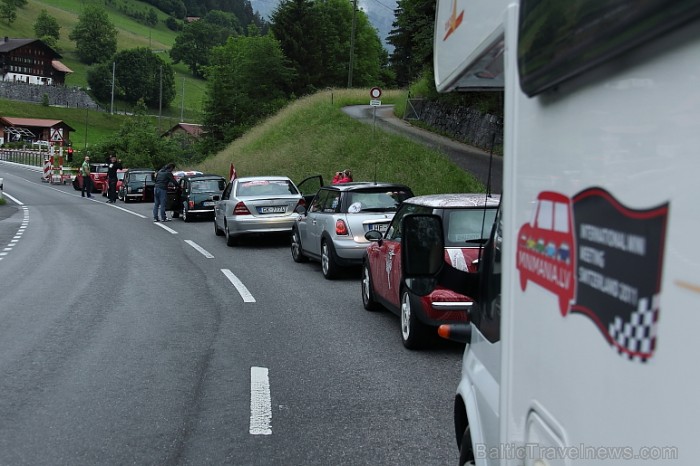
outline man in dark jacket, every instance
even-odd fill
[[[121,160],[117,160],[116,156],[113,154],[111,154],[108,166],[107,179],[108,177],[108,198],[107,203],[115,203],[117,198],[117,181],[118,183],[117,171],[122,168]]]
[[[160,221],[166,222],[172,219],[167,218],[165,209],[167,201],[167,187],[171,184],[177,188],[177,183],[174,178],[172,172],[175,167],[175,163],[170,163],[157,172],[155,179],[154,194],[153,219],[154,222],[159,222],[159,212],[160,214]]]

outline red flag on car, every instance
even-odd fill
[[[229,181],[232,182],[237,176],[236,170],[233,163],[231,162],[230,166],[229,175]]]

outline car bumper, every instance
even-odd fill
[[[226,218],[229,234],[235,236],[246,234],[267,233],[290,232],[298,217],[298,213],[290,216],[266,217],[238,216]]]
[[[343,238],[337,237],[333,239],[333,244],[337,261],[342,265],[361,265],[367,248],[371,243],[363,238],[364,242],[358,242],[351,238]]]

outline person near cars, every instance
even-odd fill
[[[81,176],[82,174],[82,185],[81,196],[84,197],[92,198],[92,180],[90,176],[91,167],[90,166],[90,157],[85,155],[84,161],[81,166],[80,171]]]
[[[156,222],[161,221],[166,222],[172,220],[166,217],[167,190],[169,185],[172,184],[177,189],[178,185],[174,177],[172,172],[175,167],[175,163],[169,163],[158,171],[155,177],[153,216],[153,221]]]
[[[347,169],[346,170],[338,172],[334,175],[332,182],[332,184],[340,184],[344,183],[351,182],[353,181],[352,174],[351,170]]]
[[[120,159],[119,161],[114,154],[111,154],[109,160],[107,176],[108,176],[108,198],[107,203],[115,203],[117,198],[117,181],[118,183],[117,171],[123,167]]]

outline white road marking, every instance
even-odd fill
[[[220,269],[228,279],[235,287],[241,296],[244,302],[256,302],[255,298],[252,295],[239,278],[235,275],[228,269]]]
[[[17,204],[21,206],[24,205],[24,204],[17,199],[10,195],[6,193],[4,193],[4,196],[10,199]]]
[[[4,256],[8,255],[17,244],[21,238],[27,227],[29,222],[29,208],[14,198],[6,194],[5,195],[13,200],[13,201],[22,206],[23,212],[23,220],[17,232],[13,238],[3,250],[0,254],[0,260],[4,259]]]
[[[206,250],[193,241],[191,240],[185,240],[185,242],[191,246],[196,250],[201,253],[204,257],[209,259],[214,258],[214,256]]]
[[[251,377],[250,410],[250,416],[249,433],[253,435],[272,435],[271,422],[272,415],[271,400],[269,378],[269,373],[268,368],[252,366],[250,373]]]
[[[173,234],[178,234],[178,232],[166,226],[165,225],[163,222],[153,222],[154,224]]]

